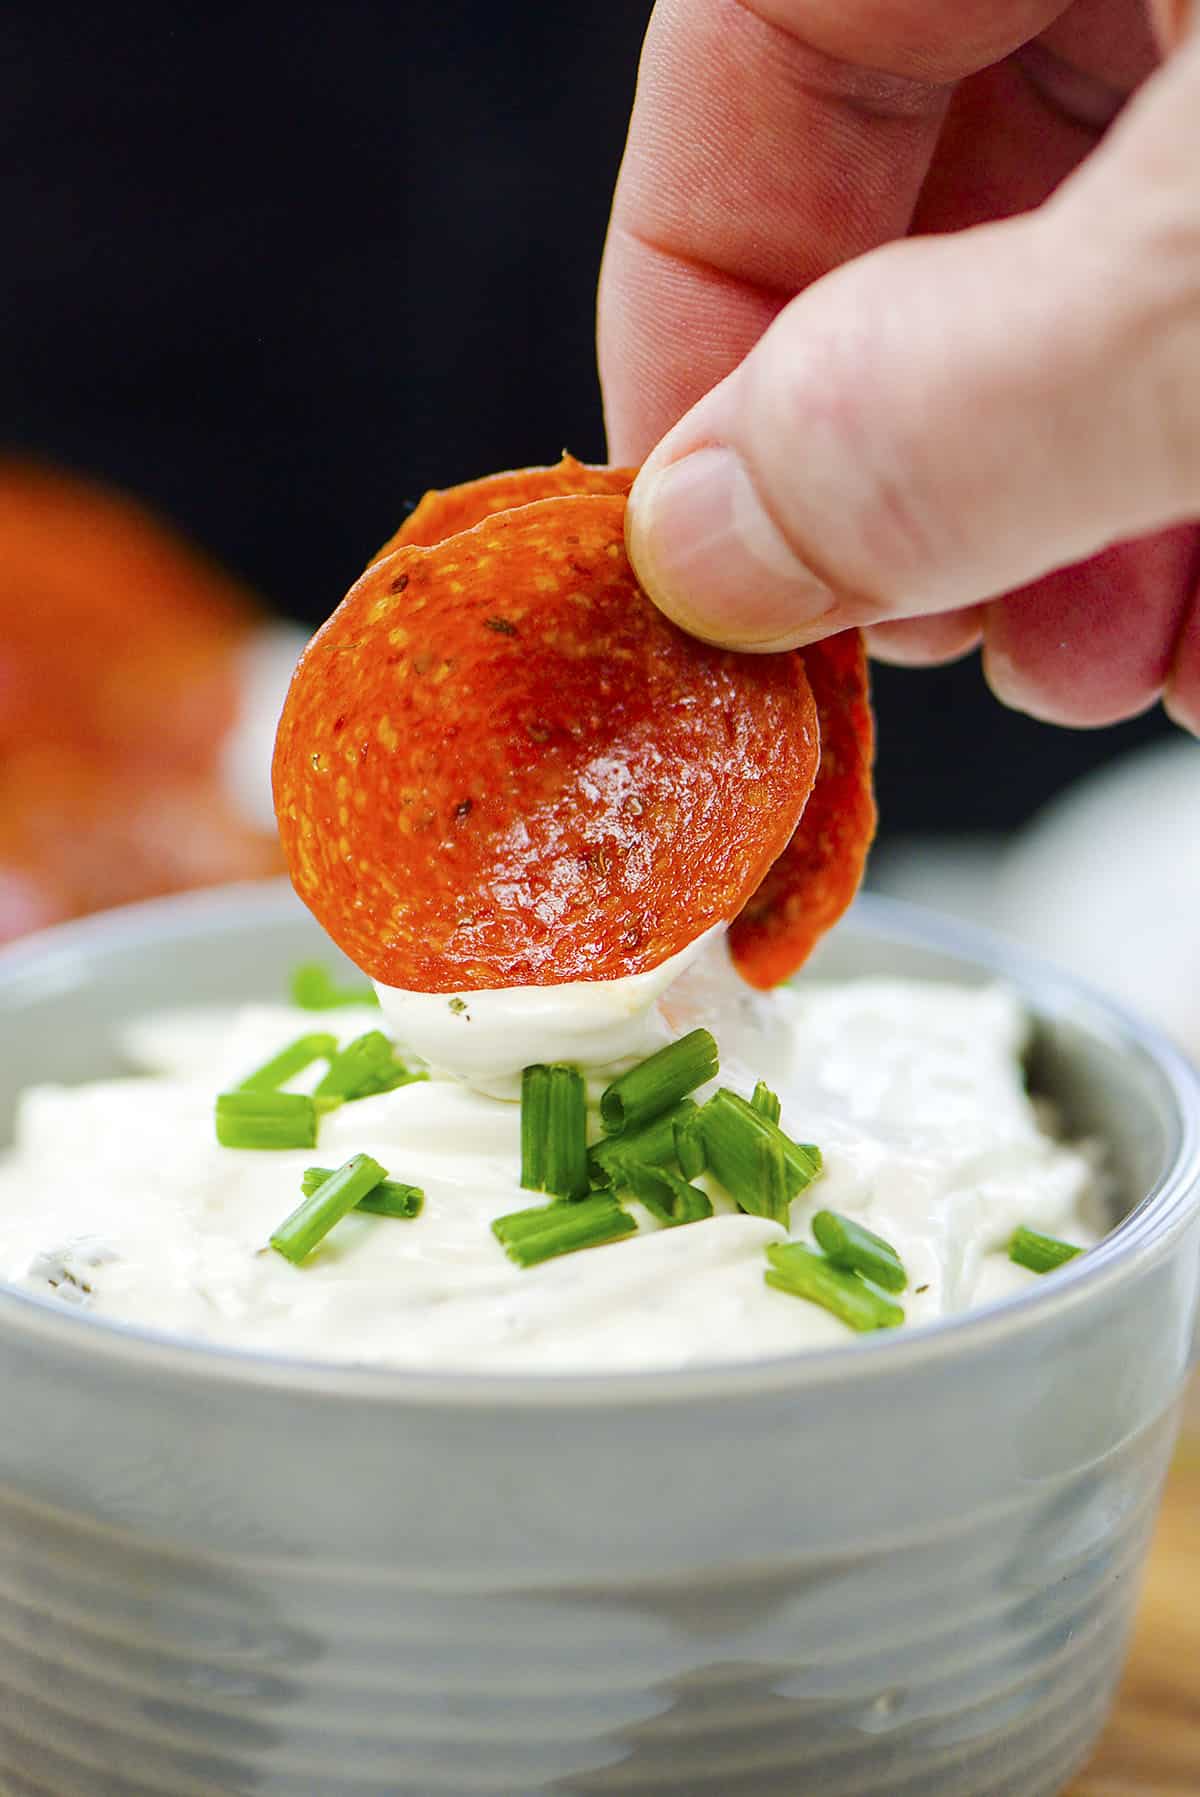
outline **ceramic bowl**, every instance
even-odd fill
[[[1128,1214],[1101,1246],[1042,1286],[966,1317],[801,1357],[657,1375],[486,1378],[305,1364],[156,1337],[0,1287],[0,1786],[8,1797],[258,1797],[599,1797],[602,1792],[724,1797],[1037,1797],[1059,1790],[1095,1741],[1118,1676],[1192,1348],[1200,1252],[1197,1082],[1171,1048],[1088,991],[985,939],[883,901],[862,901],[820,955],[817,971],[1012,980],[1039,1020],[1030,1077],[1059,1101],[1072,1131],[1099,1131],[1109,1143]],[[288,893],[266,886],[178,898],[68,926],[0,954],[0,1137],[20,1086],[114,1071],[113,1022],[163,1003],[276,995],[290,963],[329,949]]]

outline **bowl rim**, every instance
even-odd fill
[[[992,932],[900,899],[861,893],[847,916],[878,940],[940,953],[1015,986],[1041,1019],[1071,1016],[1144,1062],[1171,1103],[1175,1125],[1172,1159],[1158,1181],[1098,1245],[1054,1274],[1052,1287],[1034,1286],[967,1311],[891,1332],[880,1331],[837,1346],[731,1363],[701,1363],[673,1369],[546,1373],[411,1370],[395,1366],[313,1360],[182,1336],[77,1311],[0,1281],[0,1327],[60,1349],[145,1365],[149,1353],[155,1372],[188,1381],[392,1405],[543,1409],[685,1404],[798,1390],[849,1379],[901,1377],[935,1361],[989,1351],[1006,1338],[1092,1303],[1166,1250],[1200,1210],[1200,1073],[1164,1034],[1094,987]],[[228,885],[143,901],[51,927],[0,948],[0,988],[52,972],[57,961],[72,975],[97,951],[125,947],[151,930],[158,944],[286,921],[302,909],[286,878]]]

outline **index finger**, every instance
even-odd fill
[[[598,346],[612,459],[639,463],[665,430],[742,359],[786,302],[827,270],[907,231],[934,146],[954,81],[1004,56],[1065,9],[1061,0],[737,0],[658,0],[647,35],[626,151],[618,182],[600,281]]]

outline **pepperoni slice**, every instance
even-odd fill
[[[232,880],[260,878],[280,871],[276,841],[239,818],[211,776],[120,770],[62,746],[33,745],[0,757],[0,941],[69,917],[170,892]]]
[[[747,982],[761,989],[776,985],[799,969],[819,940],[845,911],[860,886],[876,823],[872,773],[874,737],[867,660],[861,632],[847,632],[799,652],[818,708],[821,757],[816,784],[792,840],[729,929],[732,959]],[[499,474],[426,495],[393,538],[388,548],[404,543],[435,543],[503,509],[563,493],[628,493],[637,469],[586,465],[565,454],[560,465]]]
[[[800,651],[817,706],[820,738],[820,765],[816,783],[792,839],[729,928],[729,946],[736,967],[749,983],[765,990],[792,975],[850,904],[861,881],[876,821],[872,774],[874,736],[866,652],[860,631],[847,631]]]
[[[148,768],[196,772],[212,766],[237,708],[236,653],[258,610],[245,589],[136,502],[99,486],[33,463],[0,460],[0,753],[30,741],[51,742]]]
[[[789,841],[812,786],[817,764],[816,709],[798,656],[740,656],[699,643],[668,622],[641,592],[624,553],[622,496],[550,497],[498,512],[432,546],[404,545],[370,567],[303,655],[284,709],[273,767],[283,849],[297,890],[336,942],[372,977],[411,990],[446,991],[617,978],[651,969],[741,908]]]
[[[402,545],[434,545],[496,513],[547,498],[575,495],[628,495],[637,469],[584,464],[565,451],[559,465],[502,472],[448,488],[428,491],[374,560],[378,561]]]

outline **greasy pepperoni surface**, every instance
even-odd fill
[[[337,943],[372,977],[412,990],[443,991],[620,977],[654,968],[713,924],[735,915],[791,838],[817,772],[816,710],[799,656],[738,656],[689,639],[658,613],[638,587],[623,548],[623,496],[552,497],[493,515],[431,547],[404,545],[371,566],[302,657],[281,721],[274,764],[276,806],[284,849],[296,889]]]
[[[792,840],[730,928],[730,946],[736,966],[749,983],[766,989],[794,974],[851,902],[862,879],[876,821],[872,773],[874,737],[867,660],[860,632],[847,632],[800,652],[818,709],[821,756],[816,783]],[[392,540],[389,549],[405,542],[433,544],[503,509],[562,493],[628,492],[637,470],[586,465],[565,454],[559,466],[507,472],[426,494]]]

